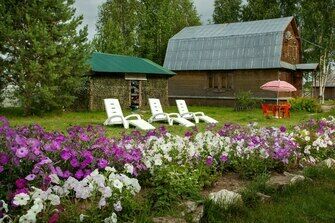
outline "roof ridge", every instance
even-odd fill
[[[228,25],[233,24],[248,23],[264,21],[277,20],[286,19],[291,18],[291,20],[295,17],[293,16],[288,16],[284,17],[275,18],[267,19],[263,19],[247,21],[234,22],[228,23],[211,24],[200,25],[192,26],[188,26],[183,28],[183,29],[187,28],[198,27],[211,26]]]
[[[93,52],[93,54],[101,54],[110,56],[125,57],[132,58],[143,59],[143,58],[136,56],[124,55],[118,54],[114,54],[101,52],[95,51],[97,52]]]

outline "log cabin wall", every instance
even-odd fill
[[[285,30],[283,34],[282,52],[281,56],[281,60],[288,63],[293,64],[299,64],[301,61],[302,56],[301,55],[301,44],[300,39],[294,20],[292,20],[292,21]]]
[[[280,79],[292,83],[293,78],[292,73],[284,70],[274,69],[269,69],[267,70],[243,70],[221,71],[187,71],[177,72],[177,75],[169,79],[169,96],[170,104],[175,104],[174,100],[180,98],[186,99],[190,104],[199,105],[227,105],[229,106],[234,105],[234,99],[237,93],[243,91],[251,91],[255,97],[268,99],[269,98],[276,98],[277,94],[273,92],[261,90],[260,86],[269,81]],[[291,97],[292,93],[280,93],[278,97]]]
[[[128,109],[130,105],[130,80],[125,80],[125,74],[96,74],[90,78],[89,109],[92,110],[104,110],[104,106],[103,99],[108,98],[114,98],[119,99],[120,104],[123,109]],[[141,92],[140,92],[142,101],[141,106],[142,107],[148,106],[148,98],[159,98],[163,106],[168,106],[168,77],[164,76],[147,76],[147,80],[141,80]]]

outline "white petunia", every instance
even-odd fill
[[[52,183],[57,184],[61,183],[60,182],[60,180],[58,176],[56,175],[58,174],[50,174],[49,177],[50,178]]]
[[[107,198],[111,197],[112,193],[112,191],[110,187],[108,185],[107,187],[99,188],[99,190],[102,194],[103,197]]]
[[[4,200],[0,200],[1,204],[2,202],[2,207],[5,211],[7,214],[8,210],[8,205]]]
[[[115,213],[111,213],[113,214],[109,217],[105,219],[104,218],[104,223],[117,223],[117,215]]]
[[[54,194],[51,194],[48,196],[48,200],[50,200],[51,204],[55,206],[60,204],[60,197],[59,196]]]
[[[163,165],[162,164],[162,161],[160,157],[157,157],[154,162],[154,165],[159,166]]]
[[[22,193],[18,193],[20,194],[15,195],[13,202],[13,204],[17,205],[18,206],[22,206],[27,205],[28,201],[30,200],[30,196],[28,194]]]
[[[105,206],[106,206],[106,199],[103,197],[102,197],[99,202],[98,204],[99,208],[100,209]]]
[[[134,169],[133,165],[132,165],[128,163],[127,162],[124,166],[124,168],[126,171],[127,172],[131,174],[133,174],[134,170]]]
[[[113,185],[114,187],[119,189],[121,192],[123,185],[123,184],[120,180],[116,179],[115,179],[113,183]]]
[[[83,222],[85,217],[87,216],[83,214],[80,214],[79,218],[80,222]]]
[[[116,169],[113,167],[111,167],[107,166],[106,168],[105,166],[105,171],[110,172],[116,172]]]
[[[119,212],[122,211],[122,206],[120,201],[116,202],[113,206],[115,211]]]
[[[36,221],[36,215],[32,214],[34,213],[29,213],[29,212],[25,215],[24,215],[19,218],[19,223],[35,223]]]

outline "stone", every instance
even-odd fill
[[[193,212],[197,209],[198,205],[196,202],[192,201],[186,201],[181,204],[181,207],[182,205],[185,209],[185,212],[188,213],[189,213]]]
[[[152,218],[152,222],[157,223],[187,223],[185,219],[173,217],[166,216],[168,217],[158,217]]]
[[[241,204],[243,203],[242,198],[242,196],[238,193],[224,189],[217,192],[210,193],[209,195],[209,199],[213,201],[215,203],[222,205],[227,208],[228,207],[235,204]]]
[[[321,163],[329,168],[335,168],[335,160],[331,158],[329,158],[327,159],[322,161]]]
[[[286,172],[285,171],[283,175],[278,174],[271,176],[269,180],[267,181],[267,185],[274,188],[279,189],[283,189],[281,188],[287,185],[291,185],[305,180],[307,179],[302,175],[298,174],[294,174]]]
[[[298,182],[300,182],[306,180],[306,178],[302,175],[298,174],[294,174],[286,172],[284,172],[284,175],[290,178],[290,184],[294,184]]]
[[[259,200],[263,203],[270,202],[272,198],[271,196],[263,194],[264,193],[257,192],[256,195],[261,199]]]
[[[192,214],[192,222],[195,223],[200,223],[202,216],[203,218],[204,211],[204,207],[205,206],[202,205],[198,206],[194,212]]]
[[[290,178],[288,176],[276,174],[276,175],[271,176],[269,180],[268,180],[266,184],[268,185],[266,186],[272,187],[276,189],[281,189],[285,186],[290,184]]]

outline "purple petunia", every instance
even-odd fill
[[[83,178],[84,174],[83,170],[79,169],[81,170],[78,170],[75,174],[75,178],[79,180]]]
[[[108,166],[108,161],[102,158],[98,160],[98,167],[101,169],[103,169]]]
[[[226,154],[222,154],[220,158],[220,161],[224,163],[228,161],[228,155]]]
[[[36,177],[36,175],[34,174],[30,174],[26,176],[25,179],[25,180],[30,181],[34,180]]]
[[[286,132],[286,128],[283,126],[281,126],[280,129],[281,132]]]
[[[15,184],[17,189],[21,189],[26,188],[27,184],[27,180],[25,179],[17,179],[15,182]]]
[[[71,158],[72,156],[71,152],[67,150],[63,150],[60,154],[60,155],[63,160],[67,160]]]
[[[25,147],[21,147],[17,149],[15,155],[19,158],[23,158],[27,156],[29,152],[27,148]]]
[[[9,156],[8,155],[4,153],[0,153],[0,165],[6,165],[9,161]]]
[[[207,157],[205,162],[207,166],[212,166],[214,158],[213,160],[213,157],[209,156]]]
[[[75,158],[74,158],[70,160],[70,163],[72,167],[76,168],[80,166],[80,165],[79,161]]]

